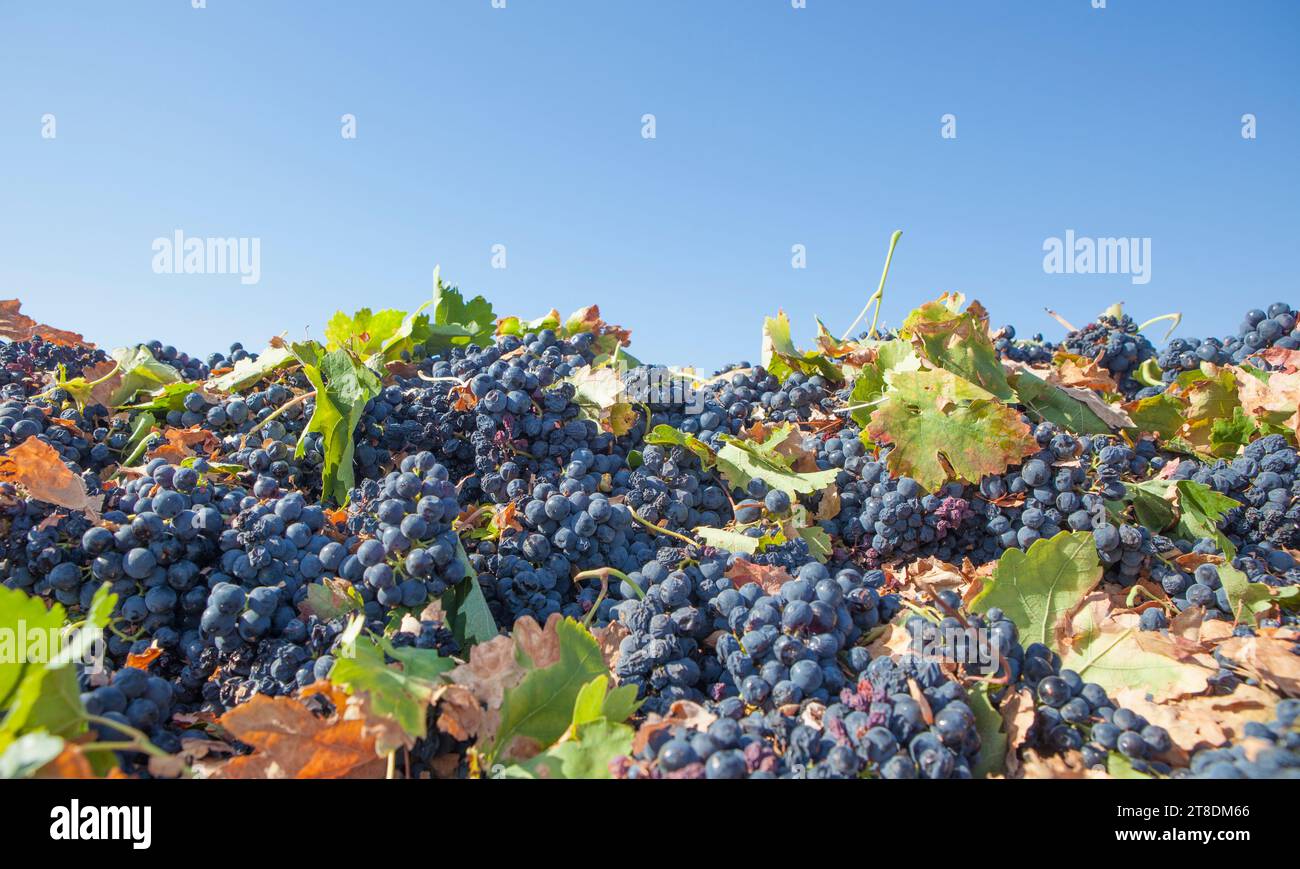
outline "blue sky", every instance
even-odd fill
[[[505,312],[527,316],[599,302],[608,319],[630,326],[638,357],[706,368],[758,355],[762,316],[784,307],[807,344],[818,314],[836,333],[846,328],[876,284],[890,231],[903,229],[882,315],[896,324],[914,304],[950,289],[981,299],[997,322],[1060,337],[1044,306],[1080,324],[1119,299],[1139,319],[1181,309],[1185,336],[1233,330],[1247,307],[1299,299],[1294,259],[1300,227],[1300,5],[1292,0],[1106,0],[1012,0],[981,2],[810,0],[799,10],[787,0],[509,0],[502,10],[485,0],[285,2],[281,0],[135,0],[123,3],[0,0],[0,298],[18,296],[30,315],[109,345],[158,337],[203,355],[236,339],[259,347],[272,333],[316,334],[335,308],[413,307],[429,295],[431,267]],[[234,275],[155,275],[151,243],[179,229],[187,235],[260,238],[261,282],[247,287]],[[1079,235],[1151,238],[1151,281],[1136,286],[1127,275],[1046,275],[1042,243],[1072,229]],[[807,269],[791,269],[793,244],[807,246]],[[357,116],[356,139],[340,136],[342,114]],[[1242,138],[1242,114],[1257,116],[1257,139]],[[941,137],[941,115],[956,115],[956,139]],[[492,268],[492,245],[505,244],[507,269]],[[641,137],[643,114],[656,115],[656,139]],[[55,115],[57,138],[41,137],[45,114]]]

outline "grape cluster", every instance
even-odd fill
[[[1030,365],[1047,365],[1051,363],[1057,348],[1052,342],[1045,341],[1041,334],[1036,334],[1027,340],[1016,340],[1016,331],[1012,325],[1005,325],[999,329],[994,340],[994,348],[1001,358]]]
[[[1126,313],[1118,316],[1104,315],[1081,329],[1068,333],[1062,343],[1062,347],[1069,352],[1098,362],[1115,378],[1124,394],[1132,395],[1143,387],[1133,378],[1144,361],[1155,357],[1156,351],[1150,341],[1139,332],[1137,324]]]
[[[981,744],[974,715],[961,684],[947,678],[938,664],[907,654],[894,661],[885,656],[868,662],[858,654],[858,676],[853,680],[837,679],[842,686],[823,702],[754,708],[742,698],[730,697],[711,705],[718,717],[701,732],[681,726],[654,732],[641,756],[616,760],[611,771],[621,778],[700,778],[717,779],[802,778],[825,779],[877,778],[889,780],[970,778]]]

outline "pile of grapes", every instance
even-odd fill
[[[274,341],[258,353],[239,345],[203,358],[154,341],[111,353],[22,317],[0,348],[0,628],[34,610],[99,637],[99,658],[51,669],[77,684],[59,725],[38,722],[16,691],[0,698],[0,755],[36,735],[55,738],[50,764],[73,752],[100,776],[113,766],[131,776],[220,775],[270,749],[240,737],[240,717],[267,703],[295,703],[325,725],[353,706],[372,717],[407,708],[397,746],[371,746],[397,777],[596,776],[623,778],[964,778],[990,776],[1300,777],[1300,628],[1300,478],[1296,442],[1300,323],[1287,303],[1249,311],[1235,334],[1163,342],[1115,308],[1055,343],[989,327],[982,308],[949,296],[923,304],[895,331],[793,347],[784,316],[767,319],[762,364],[739,363],[711,376],[641,363],[628,353],[628,332],[602,321],[596,308],[532,320],[496,316],[487,302],[444,287],[419,311],[336,314],[322,343]],[[565,732],[506,735],[525,693],[534,697],[583,642],[602,650],[586,680],[606,701],[588,716],[580,697]],[[1098,657],[1118,654],[1167,655],[1172,683],[1116,684]],[[1034,619],[1004,603],[1008,587],[1032,598],[1046,573],[1074,577],[1072,601],[1049,595]],[[483,676],[500,647],[520,673]],[[1223,697],[1237,698],[1235,718],[1215,711]]]

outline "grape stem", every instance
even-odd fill
[[[1166,342],[1181,322],[1181,312],[1173,312],[1151,318],[1137,327],[1139,332],[1156,323],[1165,320],[1173,321],[1161,340]]]
[[[121,367],[121,360],[115,360],[114,367],[104,375],[97,379],[86,384],[85,389],[91,389],[105,382],[113,376],[118,373]],[[35,400],[47,398],[54,391],[65,386],[68,381],[58,383],[42,393],[32,396],[31,400]],[[61,371],[62,375],[66,376],[66,371]]]
[[[874,339],[883,296],[883,291],[889,271],[894,251],[902,235],[901,230],[897,230],[892,233],[883,270],[877,290],[869,298],[857,317],[841,337],[840,341],[847,340],[857,325],[865,316],[874,301],[875,307],[869,337]]]
[[[316,396],[316,391],[312,390],[296,397],[286,402],[270,414],[247,432],[244,436],[245,443],[248,438],[264,427],[270,422],[285,412],[290,408],[298,405],[304,402],[308,399]]]
[[[133,727],[99,715],[83,712],[82,717],[90,723],[104,726],[130,737],[129,741],[115,741],[87,743],[80,746],[81,751],[105,751],[132,750],[168,760],[173,756],[152,743],[145,733]],[[194,772],[188,764],[182,763],[182,774],[190,778]]]
[[[621,580],[631,585],[640,599],[644,599],[644,593],[640,588],[638,584],[634,582],[623,572],[611,567],[605,567],[585,571],[575,574],[572,581],[576,584],[586,579],[598,578],[600,582],[600,593],[582,622],[584,627],[589,626],[607,595],[608,589],[609,575],[613,574]]]
[[[691,546],[699,546],[697,542],[685,536],[658,526],[639,516],[634,509],[630,509],[629,512],[632,518],[636,521],[654,532],[667,535],[678,539]]]

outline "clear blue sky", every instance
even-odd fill
[[[413,306],[428,297],[431,267],[505,312],[528,316],[598,302],[608,318],[633,328],[633,351],[644,359],[705,367],[758,355],[762,316],[783,306],[806,344],[819,314],[835,332],[846,327],[877,282],[889,231],[903,228],[883,315],[894,324],[918,301],[954,289],[983,300],[995,320],[1060,337],[1044,305],[1079,323],[1120,299],[1139,318],[1182,309],[1185,334],[1216,334],[1235,327],[1245,308],[1281,298],[1300,303],[1295,261],[1300,224],[1300,3],[1290,0],[1111,0],[1099,11],[1088,0],[914,1],[811,0],[799,11],[786,0],[510,0],[503,11],[486,0],[327,0],[211,0],[199,11],[186,0],[135,0],[125,3],[0,0],[0,297],[20,296],[31,315],[110,345],[158,337],[204,355],[237,339],[258,347],[274,332],[316,333],[334,308]],[[188,235],[260,237],[262,282],[246,287],[231,275],[154,275],[151,242],[180,228]],[[1070,229],[1082,235],[1151,237],[1152,281],[1139,287],[1122,275],[1045,275],[1042,241]],[[790,269],[791,245],[807,245],[808,269]],[[1258,139],[1242,139],[1240,117],[1257,115]],[[357,139],[340,137],[342,114],[357,115]],[[940,137],[942,114],[957,115],[957,139]],[[642,114],[657,115],[657,139],[641,138]],[[506,244],[508,269],[491,268],[492,245]],[[40,137],[43,114],[56,115],[57,139]]]

